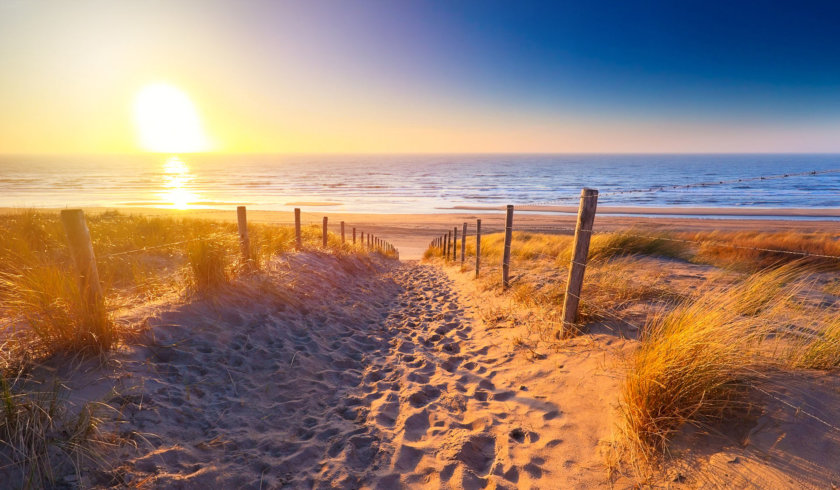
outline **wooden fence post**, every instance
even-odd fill
[[[589,248],[597,205],[598,190],[585,188],[581,192],[579,210],[574,239],[574,246],[567,283],[567,287],[564,299],[562,317],[563,321],[562,332],[557,333],[563,337],[569,337],[580,332],[576,325],[582,285],[588,256]]]
[[[60,216],[66,234],[72,257],[76,266],[80,281],[80,290],[86,307],[91,314],[104,310],[104,300],[95,257],[89,232],[82,209],[66,209],[61,211]]]
[[[512,237],[513,211],[515,206],[511,205],[507,205],[504,246],[503,263],[503,288],[505,289],[509,288],[510,283],[510,279],[509,275],[510,271],[510,253]]]
[[[446,234],[444,252],[444,257],[447,262],[449,258],[450,238],[451,232],[447,232]]]
[[[323,241],[323,247],[325,248],[327,247],[328,239],[328,217],[324,216],[326,217],[323,217],[323,229],[322,233]]]
[[[481,219],[476,219],[476,250],[475,252],[476,256],[475,273],[475,277],[478,278],[479,276],[480,265],[481,243]]]
[[[461,266],[463,267],[465,264],[466,239],[467,233],[467,226],[468,228],[467,222],[463,223],[463,228],[461,246]]]
[[[340,222],[341,234],[341,241],[343,245],[346,242],[345,237],[345,222],[343,221]]]
[[[302,247],[301,228],[301,213],[300,208],[295,208],[294,211],[295,218],[295,222],[296,250],[300,251]]]
[[[239,232],[240,251],[245,268],[251,268],[252,264],[250,253],[250,244],[247,227],[246,208],[245,206],[237,206],[238,233]]]
[[[458,230],[457,226],[453,228],[453,239],[452,258],[453,262],[457,260],[457,252],[458,234]]]

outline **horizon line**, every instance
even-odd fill
[[[0,152],[0,157],[36,156],[40,157],[59,156],[192,156],[237,156],[241,155],[256,156],[284,156],[307,155],[332,156],[375,156],[398,155],[427,156],[486,155],[536,155],[550,156],[555,155],[811,155],[840,156],[840,150],[835,151],[688,151],[684,152],[664,151],[607,151],[603,152],[591,151],[564,152],[560,151],[521,151],[499,152],[476,152],[460,151],[444,152],[440,151],[428,152],[421,151],[411,152],[406,151],[384,152],[373,151],[369,152],[290,152],[286,151],[266,152],[220,152],[216,151],[202,152],[47,152]]]

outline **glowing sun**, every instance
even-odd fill
[[[186,93],[171,85],[160,83],[146,86],[140,90],[135,99],[134,108],[135,123],[137,128],[139,143],[144,150],[163,153],[183,153],[208,151],[209,144],[202,127],[196,108]]]

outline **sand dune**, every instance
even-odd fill
[[[105,430],[114,432],[122,442],[107,454],[108,466],[85,468],[79,481],[71,474],[60,480],[71,486],[101,488],[119,485],[144,488],[452,488],[629,488],[639,483],[637,476],[622,465],[615,443],[618,429],[618,387],[624,374],[622,358],[634,348],[637,331],[621,330],[620,325],[592,325],[591,333],[564,343],[559,350],[535,349],[516,344],[523,326],[487,324],[481,314],[509,299],[482,289],[457,267],[307,252],[274,257],[263,273],[241,277],[228,289],[206,298],[169,299],[125,311],[119,321],[145,324],[141,337],[111,354],[104,366],[93,362],[63,375],[73,404],[100,400],[112,408]],[[839,478],[834,468],[840,449],[831,425],[837,419],[836,381],[829,376],[805,373],[796,382],[767,380],[762,412],[751,413],[736,425],[720,428],[721,438],[687,428],[675,441],[667,468],[648,482],[665,487],[818,488]],[[706,266],[671,264],[670,281],[704,282],[713,271]]]
[[[432,266],[367,261],[307,253],[289,255],[272,263],[269,276],[246,280],[217,297],[159,309],[152,315],[143,341],[115,355],[111,371],[89,373],[69,381],[76,399],[110,395],[106,401],[122,415],[112,427],[138,447],[124,446],[111,472],[87,472],[85,483],[98,487],[120,484],[192,488],[251,487],[390,488],[426,486],[452,488],[545,488],[558,479],[580,488],[606,482],[599,446],[609,431],[609,406],[599,393],[603,386],[567,379],[554,365],[529,366],[489,331],[478,329],[467,302],[444,272]],[[600,357],[579,360],[575,369],[600,371]],[[562,405],[545,387],[569,391]]]

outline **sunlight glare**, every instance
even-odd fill
[[[189,208],[191,203],[195,201],[198,196],[187,188],[192,180],[192,177],[189,172],[189,168],[178,156],[173,156],[163,163],[165,192],[161,194],[161,199],[166,202],[171,204],[171,208],[184,210]]]
[[[206,151],[210,148],[201,124],[196,108],[188,96],[182,90],[167,84],[159,83],[144,87],[135,97],[134,113],[140,146],[147,151],[165,153],[185,153]]]

